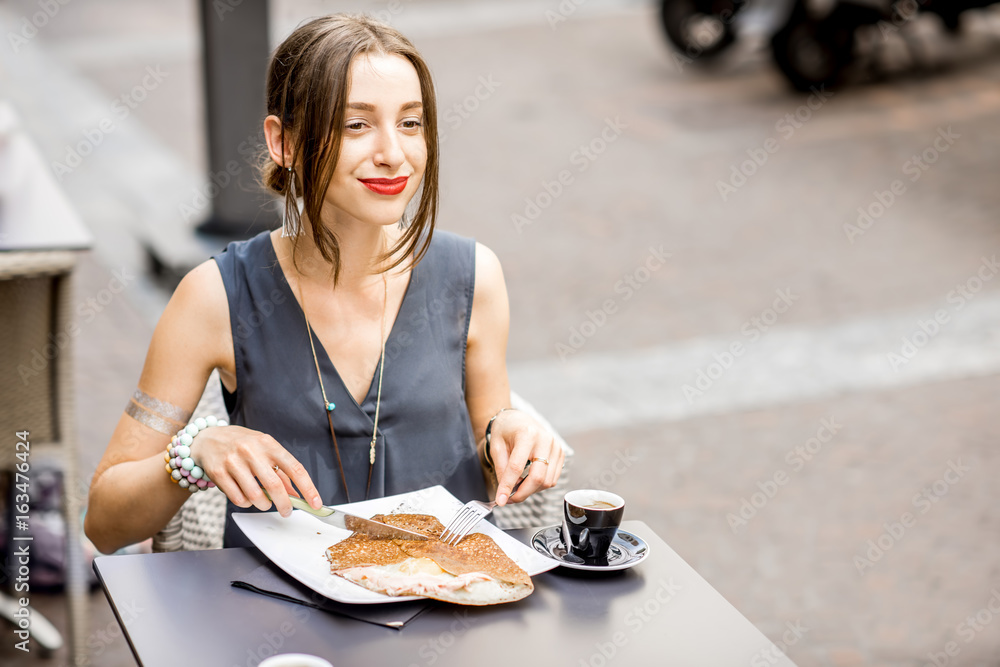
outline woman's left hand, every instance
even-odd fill
[[[499,507],[509,502],[521,502],[537,491],[552,488],[558,481],[564,462],[564,453],[561,446],[557,444],[553,435],[530,416],[518,410],[505,410],[495,418],[491,430],[490,454],[494,463],[498,484],[496,500]],[[528,461],[532,462],[528,476],[512,496],[511,492]]]

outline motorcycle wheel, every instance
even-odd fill
[[[726,22],[714,14],[701,12],[694,0],[662,0],[660,7],[661,26],[669,40],[680,53],[694,60],[711,60],[727,49],[735,40],[735,33],[730,22]]]
[[[817,21],[805,16],[800,16],[778,31],[772,39],[772,54],[776,64],[789,81],[797,90],[806,92],[815,87],[836,84],[852,61],[855,42],[855,26],[838,25],[830,21]]]

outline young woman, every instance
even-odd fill
[[[248,544],[229,516],[230,511],[265,511],[273,505],[285,517],[292,511],[286,495],[296,491],[313,506],[350,502],[442,484],[463,501],[485,497],[495,487],[497,503],[516,502],[557,483],[564,457],[554,438],[529,416],[509,408],[510,395],[505,359],[509,320],[506,290],[500,264],[493,252],[471,240],[434,230],[438,191],[438,148],[434,91],[428,67],[409,41],[392,28],[361,16],[334,15],[312,20],[294,31],[273,54],[267,78],[265,185],[285,199],[285,226],[235,244],[190,272],[179,285],[156,327],[136,392],[120,420],[92,481],[85,530],[102,553],[148,538],[164,527],[194,489],[214,482],[228,497],[225,546]],[[218,369],[231,425],[195,425],[189,445],[170,446],[171,435],[186,425],[212,371]],[[529,460],[531,472],[514,494],[511,489]],[[189,457],[195,468],[172,469]]]

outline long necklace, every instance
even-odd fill
[[[380,402],[385,356],[385,340],[387,297],[387,280],[384,272],[382,276],[384,292],[380,338],[381,348],[376,406],[373,431],[370,443],[369,460],[369,468],[365,500],[369,497],[372,473],[376,456],[375,446],[377,437],[380,406]],[[336,406],[328,400],[318,362],[311,327],[306,312],[303,293],[299,284],[299,294],[313,356],[324,404],[339,469],[348,502],[351,502],[349,490],[332,421],[332,413]]]

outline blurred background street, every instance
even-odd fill
[[[927,665],[953,640],[961,650],[947,664],[1000,666],[1000,626],[987,606],[1000,589],[1000,448],[1000,186],[1000,6],[964,15],[961,33],[949,35],[934,16],[922,16],[887,34],[874,27],[858,42],[868,61],[841,86],[794,93],[770,60],[765,35],[749,31],[711,68],[679,59],[664,40],[654,4],[638,0],[338,2],[271,0],[271,43],[275,45],[305,18],[335,11],[368,11],[402,29],[427,58],[436,80],[443,143],[439,227],[474,237],[494,250],[503,263],[511,304],[509,363],[512,386],[540,409],[576,450],[571,486],[608,488],[627,498],[627,517],[645,521],[758,628],[777,643],[789,622],[809,629],[786,653],[800,666]],[[76,352],[80,467],[88,482],[139,376],[155,322],[170,296],[171,283],[153,276],[143,242],[164,229],[193,228],[204,208],[208,181],[196,2],[84,0],[66,4],[23,45],[9,39],[40,6],[32,0],[0,1],[0,100],[9,101],[96,241],[77,272],[74,303],[84,304],[117,277],[127,286],[80,328]],[[92,593],[88,651],[97,666],[135,664],[102,591]],[[137,85],[147,93],[78,166],[62,174],[56,165]],[[66,619],[60,595],[31,598],[62,630]],[[3,664],[36,664],[10,642],[0,644]],[[65,665],[65,648],[49,662]],[[251,182],[246,163],[237,182]]]

